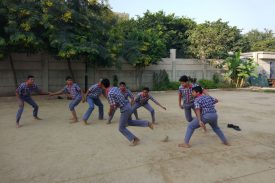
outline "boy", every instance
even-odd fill
[[[181,84],[178,91],[178,99],[179,107],[185,111],[185,117],[188,122],[190,122],[193,120],[192,113],[192,108],[194,111],[194,98],[192,95],[192,88],[196,86],[199,86],[195,83],[191,84],[189,81],[189,79],[186,75],[182,75],[179,80],[181,83]],[[208,94],[207,93],[204,89],[203,92],[204,94]],[[183,105],[182,103],[183,100]]]
[[[72,100],[70,104],[69,103],[69,108],[71,112],[73,117],[71,123],[75,123],[78,122],[77,113],[76,115],[75,107],[79,104],[83,97],[83,92],[77,83],[74,83],[72,77],[68,76],[67,78],[66,76],[66,86],[62,89],[56,92],[52,93],[50,93],[50,97],[51,96],[62,94],[70,94],[72,98]]]
[[[203,95],[203,89],[199,86],[197,86],[192,89],[192,94],[195,98],[194,104],[195,106],[195,111],[197,118],[194,118],[188,125],[185,137],[184,142],[183,144],[179,144],[179,147],[183,147],[187,148],[191,147],[189,143],[191,137],[195,129],[202,127],[205,131],[205,124],[209,122],[209,124],[220,139],[224,145],[229,145],[228,141],[219,127],[217,123],[218,117],[216,112],[215,105],[218,101],[218,100],[213,98],[213,97],[207,95]]]
[[[152,121],[153,124],[156,124],[155,119],[155,114],[154,110],[148,102],[149,99],[151,99],[155,104],[159,106],[165,110],[167,109],[164,107],[149,94],[149,89],[148,87],[144,87],[142,92],[138,93],[138,94],[135,99],[135,103],[133,107],[133,111],[134,111],[140,107],[143,106],[145,108],[151,113]]]
[[[18,128],[20,127],[19,122],[24,109],[24,102],[26,102],[33,107],[33,115],[34,119],[39,120],[41,120],[42,119],[37,116],[38,112],[38,106],[35,102],[31,97],[31,93],[35,91],[36,92],[37,92],[41,95],[46,95],[49,93],[47,92],[43,92],[34,82],[34,76],[30,75],[27,77],[27,81],[20,84],[18,88],[16,90],[16,97],[18,101],[19,107],[19,109],[16,116],[16,127]]]
[[[88,125],[88,123],[87,121],[90,116],[92,113],[94,109],[94,105],[97,105],[99,109],[99,120],[103,120],[104,118],[104,107],[99,97],[100,97],[101,94],[103,94],[103,87],[101,83],[102,82],[98,82],[98,83],[91,86],[87,91],[84,96],[83,102],[87,101],[89,105],[89,107],[87,111],[84,115],[82,119],[84,123],[84,124]]]
[[[137,145],[140,141],[139,138],[138,138],[134,135],[126,128],[128,125],[131,126],[150,127],[149,128],[153,129],[153,124],[147,121],[143,120],[133,120],[131,119],[132,109],[130,104],[128,100],[127,101],[121,92],[120,92],[119,88],[115,87],[110,87],[110,82],[108,79],[104,79],[100,82],[102,83],[104,89],[106,89],[107,99],[110,105],[109,115],[112,114],[115,109],[120,108],[121,116],[120,115],[119,126],[119,131],[130,141],[133,146]]]
[[[126,83],[124,82],[120,82],[119,85],[120,92],[122,93],[125,98],[125,99],[129,101],[128,99],[130,96],[131,101],[131,105],[135,104],[134,103],[134,96],[130,90],[126,88]],[[110,124],[111,123],[111,119],[112,120],[116,110],[114,110],[112,114],[109,116],[108,123],[106,124]],[[136,110],[135,109],[134,114],[135,116],[138,121],[138,115]]]

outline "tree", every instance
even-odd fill
[[[228,52],[242,51],[245,46],[245,40],[242,40],[242,35],[241,37],[240,30],[236,27],[230,27],[227,22],[223,22],[220,18],[218,21],[212,22],[206,21],[205,23],[197,25],[195,29],[189,31],[189,39],[191,43],[190,49],[193,54],[202,59],[207,58],[215,58],[219,59],[228,57]]]
[[[255,69],[257,65],[253,60],[254,59],[241,59],[240,56],[240,52],[236,52],[234,55],[229,57],[225,59],[221,66],[224,67],[226,71],[224,75],[224,78],[232,84],[233,84],[237,87],[243,87],[244,83],[244,82],[248,77],[252,76],[256,76],[254,72]]]
[[[41,19],[40,6],[39,1],[31,0],[26,1],[20,0],[8,1],[10,0],[2,0],[0,5],[0,9],[2,29],[0,31],[0,52],[2,56],[8,56],[10,61],[11,66],[14,78],[14,84],[16,88],[18,84],[16,73],[13,62],[12,54],[11,53],[15,52],[31,54],[32,53],[36,53],[43,48],[43,41],[40,36],[43,31],[42,27],[40,23]]]
[[[163,39],[165,42],[167,57],[169,54],[169,50],[172,49],[177,49],[177,56],[180,57],[186,57],[184,58],[192,57],[191,53],[190,53],[188,48],[190,45],[190,43],[188,39],[188,33],[187,35],[188,30],[192,29],[197,25],[194,21],[189,18],[183,17],[177,17],[173,14],[170,14],[166,15],[163,11],[159,11],[155,13],[151,13],[150,11],[147,11],[142,17],[138,16],[137,19],[137,23],[140,29],[153,29],[157,32],[161,39]]]
[[[154,29],[140,29],[135,20],[131,19],[131,20],[118,23],[113,29],[110,34],[109,46],[114,58],[119,59],[116,63],[117,66],[121,65],[121,61],[125,60],[136,68],[137,74],[137,83],[139,88],[141,87],[142,79],[142,75],[145,67],[153,64],[157,64],[166,53],[166,49],[165,45],[164,40],[160,38],[159,32],[154,31]]]

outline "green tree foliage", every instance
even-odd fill
[[[202,24],[197,25],[197,27],[193,30],[189,31],[190,36],[189,37],[191,44],[190,48],[193,53],[199,58],[224,58],[228,56],[228,52],[233,51],[233,52],[238,51],[243,51],[245,46],[246,41],[242,39],[242,34],[241,36],[240,31],[236,26],[232,27],[228,25],[228,22],[223,22],[220,18],[218,21],[210,22],[208,21]]]
[[[152,64],[156,64],[160,61],[162,57],[166,55],[166,49],[164,41],[160,36],[158,31],[157,33],[154,29],[146,29],[140,28],[138,22],[132,19],[128,21],[122,21],[115,26],[110,33],[109,46],[114,58],[116,58],[120,61],[125,61],[137,68],[138,82],[137,82],[141,88],[143,68]],[[120,62],[117,62],[117,65],[120,65]]]
[[[184,58],[191,57],[192,55],[189,51],[188,47],[190,46],[190,41],[189,43],[187,31],[193,29],[196,25],[196,24],[192,19],[184,17],[177,17],[173,14],[170,14],[166,15],[163,11],[159,11],[155,13],[151,13],[150,11],[147,11],[142,17],[138,16],[137,19],[138,26],[142,29],[154,29],[165,42],[167,57],[169,54],[169,50],[172,49],[177,49],[177,56]]]
[[[231,56],[226,59],[222,64],[222,65],[226,70],[225,75],[224,73],[224,78],[230,82],[230,83],[235,85],[237,87],[243,87],[245,83],[244,84],[245,80],[251,76],[256,76],[256,73],[255,75],[254,71],[257,66],[257,64],[251,59],[241,59],[240,56],[240,52],[236,52],[234,56]]]
[[[245,34],[245,38],[248,40],[251,47],[251,51],[275,51],[275,39],[274,34],[272,31],[272,30],[265,29],[263,32],[256,30],[258,29],[254,29]]]

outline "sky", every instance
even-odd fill
[[[151,12],[156,12],[162,10],[167,14],[173,13],[177,16],[180,17],[184,16],[192,19],[198,23],[202,23],[206,21],[215,21],[220,18],[224,21],[229,22],[229,26],[236,26],[241,29],[244,34],[252,29],[257,29],[262,32],[264,28],[271,29],[275,34],[275,0],[109,0],[109,3],[113,11],[118,12],[124,13],[128,13],[131,17],[142,16],[144,12],[148,10]]]

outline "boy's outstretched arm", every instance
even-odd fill
[[[49,95],[52,96],[56,95],[63,94],[63,89],[60,90],[56,92],[49,92]]]

